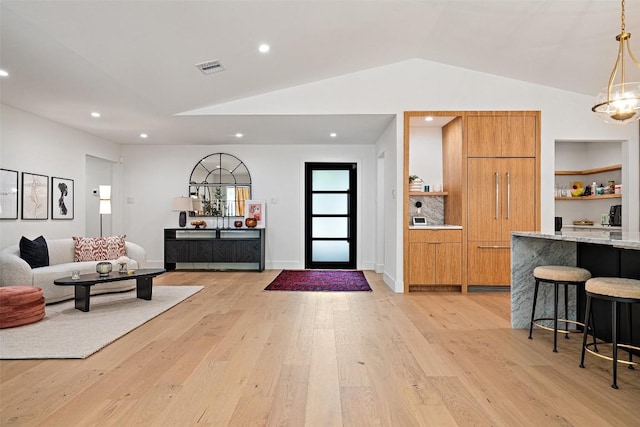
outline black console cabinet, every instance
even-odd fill
[[[252,270],[263,271],[265,267],[265,229],[172,229],[164,229],[164,266],[167,271],[179,269],[216,270]]]

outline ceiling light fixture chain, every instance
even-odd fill
[[[640,119],[640,82],[627,82],[625,70],[625,47],[633,63],[640,69],[640,64],[635,58],[630,47],[630,41],[631,34],[625,31],[625,0],[621,0],[621,32],[615,37],[619,44],[617,58],[610,76],[608,84],[596,97],[596,105],[592,106],[592,111],[598,113],[605,122],[617,124],[625,124]],[[621,83],[617,84],[613,84],[620,68]]]

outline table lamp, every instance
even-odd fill
[[[186,211],[193,211],[193,205],[191,197],[177,197],[173,199],[173,211],[180,211],[179,218],[179,227],[186,227],[187,216]]]

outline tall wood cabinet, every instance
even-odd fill
[[[534,231],[538,226],[539,185],[537,160],[538,118],[536,113],[523,112],[485,116],[469,116],[467,122],[467,224],[467,286],[482,285],[498,286],[510,284],[510,240],[512,231]]]
[[[512,231],[534,231],[540,229],[540,111],[421,111],[405,113],[405,191],[404,276],[405,292],[411,291],[411,285],[422,284],[442,285],[446,282],[459,283],[462,293],[475,286],[510,286],[510,243]],[[459,253],[455,248],[456,242],[433,240],[434,236],[411,229],[408,185],[410,136],[409,127],[411,118],[417,116],[442,116],[454,118],[442,128],[443,156],[443,189],[448,195],[444,201],[445,224],[462,226]],[[459,270],[460,276],[451,276],[443,281],[438,271],[444,274],[448,265],[456,265],[459,261],[461,266]],[[450,249],[451,253],[444,255]]]

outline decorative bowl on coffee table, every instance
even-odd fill
[[[113,268],[113,265],[109,262],[99,262],[96,266],[96,271],[101,277],[105,277],[109,275]]]

